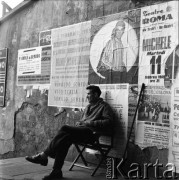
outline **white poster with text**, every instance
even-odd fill
[[[87,105],[86,96],[86,92],[85,90],[88,83],[89,56],[90,48],[90,40],[91,21],[80,23],[59,28],[51,30],[51,38],[53,50],[52,53],[52,66],[51,83],[49,91],[48,106],[68,107],[83,107]]]
[[[116,116],[114,123],[114,140],[113,144],[114,146],[111,152],[110,151],[111,156],[118,157],[122,157],[126,144],[127,139],[128,121],[128,104],[129,88],[129,84],[100,84],[99,86],[102,92],[102,93],[101,97],[107,102],[110,104],[114,111]]]
[[[171,82],[175,77],[174,67],[175,65],[174,60],[175,50],[178,44],[178,1],[172,1],[166,3],[149,6],[145,7],[141,9],[141,14],[140,37],[140,42],[139,65],[139,84],[145,83],[146,85],[155,86],[163,86],[168,87]]]

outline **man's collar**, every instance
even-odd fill
[[[91,103],[88,105],[93,106],[94,106],[102,102],[103,100],[104,99],[100,98],[94,103]]]

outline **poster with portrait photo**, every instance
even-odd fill
[[[89,77],[89,84],[114,84],[121,83],[138,84],[138,63],[140,28],[140,9],[137,9],[103,17],[92,20],[91,31],[91,41],[90,54]]]

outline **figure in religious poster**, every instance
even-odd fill
[[[126,76],[126,67],[124,62],[123,61],[124,51],[124,47],[121,39],[124,33],[125,29],[125,25],[124,21],[120,20],[116,23],[116,25],[115,27],[112,31],[111,38],[107,43],[105,47],[103,48],[98,65],[97,66],[97,72],[99,73],[108,81],[110,81],[111,78],[116,83],[121,83],[125,82]]]
[[[138,80],[138,64],[139,54],[138,56],[139,48],[139,35],[140,29],[139,31],[140,19],[140,10],[132,10],[132,11],[120,13],[100,18],[95,19],[92,21],[91,36],[90,60],[89,75],[89,84],[111,84],[124,83],[137,84]]]

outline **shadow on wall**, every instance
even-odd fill
[[[133,175],[135,176],[137,172],[137,170],[136,172],[137,166],[133,164],[137,164],[139,168],[138,167],[138,171],[142,177],[146,176],[147,178],[145,179],[155,178],[161,176],[162,178],[163,173],[166,169],[166,164],[168,163],[166,158],[163,158],[164,156],[167,157],[168,155],[168,150],[166,149],[158,150],[156,146],[144,148],[143,150],[137,145],[136,145],[133,143],[129,143],[129,145],[127,151],[127,159],[123,162],[122,169],[124,172],[124,174],[128,175],[129,171],[135,169],[135,171],[133,171]],[[162,164],[162,167],[160,166],[157,167],[157,173],[156,175],[155,168],[155,163]],[[162,160],[166,159],[165,160],[165,161]]]

